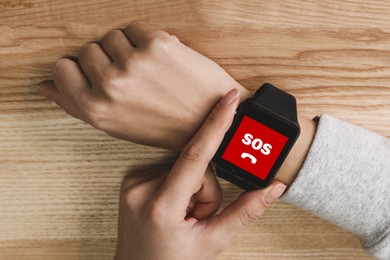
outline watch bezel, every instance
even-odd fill
[[[247,190],[252,189],[265,188],[271,183],[300,134],[300,128],[298,122],[294,122],[264,107],[250,99],[245,101],[238,107],[232,124],[225,136],[220,146],[213,159],[213,161],[219,172],[220,170],[224,173],[217,175]],[[264,180],[223,159],[222,156],[245,115],[274,130],[287,137],[288,141],[282,150],[268,174],[265,180]]]

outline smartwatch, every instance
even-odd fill
[[[226,134],[213,159],[216,170],[218,176],[246,190],[250,190],[264,188],[270,184],[296,141],[300,133],[300,127],[297,118],[297,110],[295,97],[283,91],[268,83],[264,83],[257,91],[254,97],[248,99],[241,103],[237,108],[233,122]]]

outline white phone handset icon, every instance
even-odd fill
[[[248,153],[242,153],[241,156],[241,158],[250,158],[252,164],[255,164],[257,161],[257,159],[252,155]]]

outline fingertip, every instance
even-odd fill
[[[53,81],[44,81],[37,84],[38,91],[39,90],[43,90],[50,89],[54,87],[55,89],[55,85]]]
[[[240,95],[240,91],[239,93],[238,89],[235,88],[229,91],[223,96],[218,104],[220,106],[225,106],[233,104],[239,97]]]
[[[269,187],[265,190],[266,192],[263,198],[264,202],[267,206],[271,204],[275,201],[282,196],[285,191],[287,187],[285,184],[279,181],[273,181]]]
[[[56,99],[59,95],[59,93],[53,81],[43,81],[45,82],[38,83],[36,86],[40,93],[47,98],[52,100],[56,100]]]
[[[225,134],[231,124],[233,120],[234,112],[237,108],[239,101],[240,92],[234,88],[226,93],[219,101],[217,105],[213,109],[207,118],[205,123],[202,127],[208,128],[217,126],[217,128],[221,133]]]

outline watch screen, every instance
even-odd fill
[[[267,178],[268,174],[282,151],[288,140],[288,137],[262,124],[247,116],[244,116],[242,120],[222,156],[223,159],[239,167],[263,180]]]

